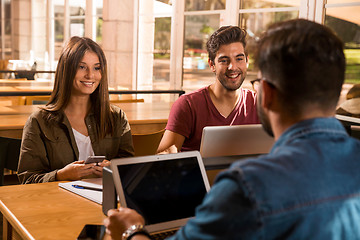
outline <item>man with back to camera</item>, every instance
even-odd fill
[[[236,162],[226,171],[219,174],[214,185],[196,210],[195,217],[189,220],[185,226],[180,229],[172,239],[328,239],[360,239],[360,141],[349,137],[341,123],[333,117],[344,79],[345,61],[342,42],[325,26],[302,19],[297,19],[276,24],[270,27],[258,43],[257,64],[262,74],[258,96],[258,113],[264,128],[275,137],[276,142],[269,154]],[[144,224],[144,219],[133,210],[126,208],[109,211],[104,223],[112,237],[119,238],[126,229],[133,225]],[[145,235],[139,233],[130,239],[148,239]]]
[[[216,77],[215,83],[191,93],[183,95],[174,103],[170,112],[166,130],[157,150],[158,153],[171,153],[183,151],[200,150],[200,144],[203,128],[206,126],[229,125],[252,124],[259,123],[256,111],[256,98],[254,92],[246,89],[240,88],[247,74],[248,61],[248,57],[245,52],[247,32],[235,26],[223,26],[213,33],[210,37],[207,43],[207,50],[209,54],[208,64]]]

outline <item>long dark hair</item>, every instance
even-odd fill
[[[57,119],[59,111],[61,111],[65,109],[69,102],[74,79],[80,62],[84,56],[86,52],[93,52],[98,56],[101,67],[101,80],[99,85],[96,89],[90,96],[92,110],[97,121],[98,133],[98,138],[104,138],[106,134],[112,134],[114,121],[112,115],[112,111],[110,107],[108,88],[107,69],[107,64],[105,55],[101,48],[97,43],[90,39],[85,37],[81,37],[73,36],[67,43],[63,49],[61,54],[59,60],[55,74],[54,88],[48,103],[43,109],[49,112],[48,120]]]

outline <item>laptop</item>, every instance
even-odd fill
[[[204,127],[200,147],[200,153],[203,158],[226,156],[244,155],[248,156],[264,154],[269,152],[274,143],[274,138],[269,136],[263,129],[261,124],[251,124],[249,125],[218,126],[210,126]]]
[[[202,203],[205,194],[209,191],[210,187],[202,159],[198,151],[192,151],[173,154],[155,155],[116,159],[111,160],[111,169],[113,173],[114,182],[119,198],[120,205],[126,207],[134,209],[144,217],[145,221],[145,226],[151,235],[177,229],[184,225],[189,219],[195,215],[195,208]]]

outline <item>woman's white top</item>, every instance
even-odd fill
[[[94,154],[94,152],[91,143],[90,137],[84,135],[72,128],[75,138],[79,153],[79,159],[77,160],[86,160],[88,156],[93,156]]]

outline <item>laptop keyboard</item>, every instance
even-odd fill
[[[151,239],[154,240],[161,240],[166,239],[166,238],[171,236],[175,234],[177,230],[176,229],[174,230],[166,231],[158,233],[151,234]]]

